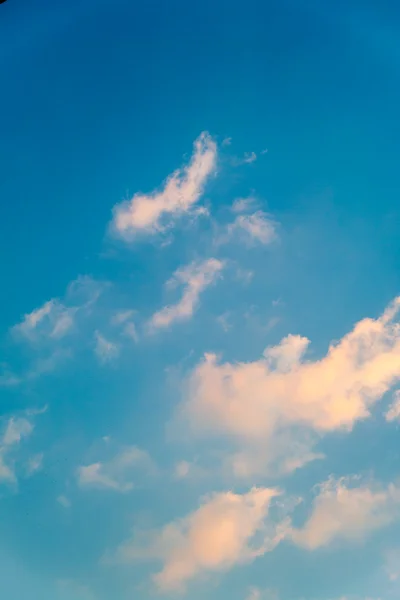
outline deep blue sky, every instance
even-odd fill
[[[166,558],[127,566],[105,565],[101,558],[129,538],[134,523],[157,529],[198,509],[205,493],[247,493],[252,486],[280,486],[288,493],[301,494],[310,512],[313,486],[329,478],[361,474],[383,486],[398,478],[398,428],[382,416],[392,398],[400,368],[375,400],[372,418],[355,423],[351,432],[311,430],[326,457],[277,480],[266,471],[246,482],[203,472],[218,459],[207,454],[211,443],[219,459],[230,439],[171,441],[168,426],[188,388],[184,383],[205,352],[216,352],[232,364],[259,360],[265,348],[294,333],[311,339],[307,361],[319,359],[363,317],[378,318],[399,292],[400,230],[400,8],[396,2],[354,1],[183,1],[73,0],[69,2],[10,0],[0,6],[0,244],[2,289],[0,319],[0,393],[3,440],[0,453],[16,477],[0,476],[0,585],[6,599],[104,600],[153,597],[149,578]],[[272,600],[272,589],[280,600],[384,600],[397,597],[398,585],[387,577],[385,564],[396,550],[398,523],[394,517],[392,534],[378,530],[355,551],[352,543],[310,551],[287,542],[247,565],[236,564],[187,585],[189,598]],[[191,160],[193,142],[206,130],[216,146],[216,167],[197,203],[208,207],[209,216],[174,219],[168,232],[128,241],[112,234],[113,207],[139,193],[148,194],[161,189],[166,178]],[[171,291],[163,286],[177,270],[214,258],[222,263],[223,278],[216,277],[186,320],[156,333],[149,330],[153,314],[179,300],[180,284]],[[129,445],[148,451],[154,464],[133,490],[109,490],[104,482],[89,490],[77,471],[81,465],[108,464],[111,474],[120,468],[111,461]],[[243,238],[230,207],[236,198],[256,197],[258,214],[275,224],[275,242]],[[27,419],[34,428],[9,452],[6,431],[15,419]],[[173,478],[174,465],[182,459],[202,464],[189,482]],[[57,299],[28,332],[16,324],[52,299]],[[53,333],[62,316],[71,320],[67,336]],[[137,339],[121,333],[124,323],[134,323]],[[90,278],[75,291],[67,286],[85,275]],[[121,311],[136,311],[118,325],[114,318]],[[28,460],[41,456],[34,478]],[[25,412],[48,407],[42,415]],[[253,151],[257,160],[245,162]]]

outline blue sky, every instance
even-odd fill
[[[400,242],[398,109],[400,98],[399,7],[393,2],[352,1],[327,2],[147,2],[76,0],[64,3],[7,0],[0,8],[1,129],[0,146],[0,238],[2,289],[0,319],[0,586],[5,600],[119,600],[165,598],[236,600],[391,600],[399,597],[400,565],[399,396],[400,362]]]

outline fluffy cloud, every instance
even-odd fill
[[[176,271],[173,277],[167,284],[168,288],[173,288],[179,285],[183,285],[183,291],[181,299],[175,304],[167,306],[154,314],[151,319],[150,324],[150,328],[165,328],[171,325],[175,321],[179,321],[187,319],[191,317],[199,301],[200,294],[210,285],[214,282],[220,273],[224,265],[221,261],[214,258],[212,258],[200,263],[193,263],[183,268]]]
[[[348,479],[335,480],[332,478],[320,486],[320,491],[314,501],[311,514],[304,526],[291,532],[291,538],[294,543],[309,550],[313,550],[327,545],[337,540],[343,540],[360,541],[367,535],[375,530],[388,525],[394,520],[400,517],[400,489],[391,484],[386,488],[375,485],[361,485],[351,487],[352,482]]]
[[[331,345],[323,358],[313,361],[303,359],[310,340],[296,335],[289,335],[276,346],[266,348],[262,359],[246,363],[220,363],[215,354],[208,354],[190,375],[184,401],[179,410],[180,418],[198,435],[226,435],[238,445],[239,453],[251,458],[256,456],[261,469],[282,449],[282,460],[287,458],[286,446],[296,449],[300,439],[303,454],[310,456],[313,438],[335,430],[350,431],[356,422],[369,416],[371,407],[400,379],[400,326],[396,320],[400,304],[398,297],[378,319],[366,318],[357,323],[353,330],[336,343]]]
[[[267,522],[268,511],[272,499],[280,494],[277,490],[264,488],[252,488],[248,493],[238,494],[231,492],[216,493],[206,498],[197,510],[180,520],[175,521],[167,525],[160,531],[151,533],[148,540],[145,536],[138,536],[122,545],[117,551],[117,559],[122,562],[130,562],[137,559],[161,560],[162,568],[154,577],[155,582],[161,590],[176,590],[183,589],[189,580],[206,573],[226,570],[237,564],[251,561],[274,548],[284,534],[279,528]]]
[[[202,133],[194,144],[194,151],[190,163],[174,172],[166,181],[162,189],[147,195],[138,193],[128,202],[117,205],[114,209],[112,228],[116,235],[126,240],[133,239],[139,232],[151,234],[165,230],[173,224],[175,219],[183,214],[191,212],[203,193],[204,187],[208,179],[215,169],[217,153],[217,146],[208,133]]]
[[[237,215],[233,222],[228,224],[222,232],[218,233],[215,241],[217,245],[228,243],[233,239],[238,240],[248,245],[259,243],[266,245],[271,243],[277,239],[277,224],[268,214],[261,210],[255,210],[258,201],[252,196],[247,198],[239,198],[235,200],[231,208]]]
[[[80,487],[90,487],[102,489],[108,489],[120,492],[127,492],[134,488],[131,478],[135,469],[142,467],[148,470],[153,470],[153,465],[150,456],[144,451],[134,446],[125,449],[114,458],[106,462],[99,462],[84,466],[80,466],[77,470],[77,479]]]

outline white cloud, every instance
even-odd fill
[[[238,167],[243,165],[250,164],[256,161],[257,159],[257,154],[253,151],[249,152],[245,152],[243,156],[242,157],[234,156],[231,159],[231,163],[234,167]]]
[[[212,258],[200,263],[192,263],[184,268],[177,270],[172,278],[167,285],[171,288],[175,287],[179,284],[183,286],[183,293],[181,299],[175,304],[167,306],[154,314],[151,319],[150,324],[151,328],[164,328],[168,327],[175,321],[180,321],[190,318],[198,304],[200,295],[204,290],[216,280],[224,266],[222,261]]]
[[[16,484],[17,480],[16,468],[19,462],[27,462],[20,456],[20,446],[23,440],[27,439],[32,434],[34,427],[32,421],[27,418],[28,416],[32,417],[36,414],[41,414],[37,411],[25,411],[25,417],[10,417],[7,422],[0,440],[0,481]],[[36,470],[40,468],[38,464],[40,454],[29,458],[25,469],[27,476],[31,475]]]
[[[136,193],[130,201],[121,203],[115,207],[112,225],[115,234],[126,240],[131,240],[139,233],[153,234],[157,232],[163,231],[172,226],[177,217],[193,212],[193,207],[199,200],[203,192],[206,182],[215,169],[216,164],[217,148],[215,143],[208,133],[202,133],[194,144],[194,151],[190,163],[174,172],[166,181],[162,190],[147,195]]]
[[[361,541],[370,533],[389,524],[400,517],[400,489],[391,484],[386,488],[376,485],[352,485],[352,480],[344,478],[337,480],[331,478],[321,486],[317,496],[314,501],[311,514],[303,527],[291,530],[291,538],[294,543],[309,550],[313,550],[327,545],[337,540]]]
[[[226,233],[224,233],[218,241],[223,243],[238,237],[246,243],[253,243],[257,242],[266,245],[271,243],[277,239],[276,224],[267,214],[262,211],[257,211],[250,215],[245,215],[241,214],[237,216],[233,223],[229,224],[226,229]]]
[[[251,152],[246,152],[244,155],[242,162],[246,164],[249,164],[256,161],[257,160],[257,156],[255,152],[253,151]]]
[[[63,338],[72,331],[76,323],[77,314],[84,311],[88,312],[93,304],[97,300],[103,289],[103,284],[96,282],[89,277],[80,277],[69,284],[64,299],[54,298],[44,303],[41,307],[37,308],[30,313],[25,314],[21,322],[12,328],[12,333],[18,337],[21,337],[32,343],[36,343],[48,341],[55,342]]]
[[[77,470],[77,476],[79,487],[90,487],[114,490],[120,492],[127,492],[133,489],[133,482],[130,480],[136,468],[144,468],[148,471],[152,471],[154,466],[150,457],[146,452],[134,446],[125,449],[112,459],[106,462],[99,462],[84,466],[80,466]]]
[[[111,362],[117,358],[119,354],[119,349],[118,345],[111,341],[106,339],[99,331],[95,331],[95,352],[100,362],[104,364],[110,362]]]
[[[52,299],[39,308],[25,315],[21,323],[14,327],[14,331],[21,334],[30,341],[36,341],[41,338],[60,338],[67,334],[72,327],[74,322],[75,309],[71,308],[66,308],[58,299]]]
[[[122,335],[132,340],[137,343],[139,340],[139,335],[135,324],[132,319],[136,311],[132,310],[126,310],[124,311],[119,311],[112,317],[111,322],[114,326],[121,328]]]
[[[117,560],[121,562],[130,562],[138,559],[159,560],[162,564],[162,569],[153,577],[156,584],[161,590],[177,590],[184,589],[188,581],[200,575],[229,569],[237,564],[250,562],[274,548],[284,535],[278,526],[274,526],[267,521],[269,507],[273,498],[280,494],[277,490],[264,488],[252,488],[248,493],[238,494],[231,492],[216,493],[207,497],[197,510],[182,519],[172,522],[159,531],[137,536],[123,544],[117,551]]]
[[[243,213],[248,212],[253,209],[257,203],[257,199],[253,196],[248,196],[250,197],[238,198],[233,202],[233,203],[231,208],[233,212],[238,213]]]
[[[397,390],[394,395],[394,399],[392,403],[387,411],[385,415],[387,421],[389,422],[396,421],[400,421],[400,390]]]
[[[27,419],[23,418],[16,418],[12,417],[8,422],[6,430],[3,436],[2,442],[4,446],[10,446],[14,444],[18,444],[22,438],[29,436],[33,430],[33,426]]]
[[[369,417],[371,408],[400,378],[400,326],[396,320],[400,302],[398,297],[378,319],[366,318],[356,324],[353,330],[336,343],[331,345],[326,355],[318,360],[304,360],[309,341],[304,337],[292,335],[286,337],[276,346],[267,348],[262,358],[253,362],[221,363],[214,354],[206,354],[204,360],[191,373],[185,391],[186,395],[179,411],[179,418],[183,419],[184,429],[199,436],[224,435],[236,444],[239,454],[247,458],[246,463],[258,462],[260,470],[269,468],[272,461],[280,460],[283,471],[288,458],[295,463],[300,452],[300,463],[311,457],[315,437],[337,430],[350,431],[356,422]]]

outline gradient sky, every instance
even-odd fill
[[[400,7],[394,1],[183,1],[75,0],[68,2],[9,0],[0,6],[1,125],[0,130],[0,240],[2,289],[0,319],[0,587],[3,600],[118,600],[172,598],[223,600],[396,600],[400,594],[400,321],[400,177]]]

